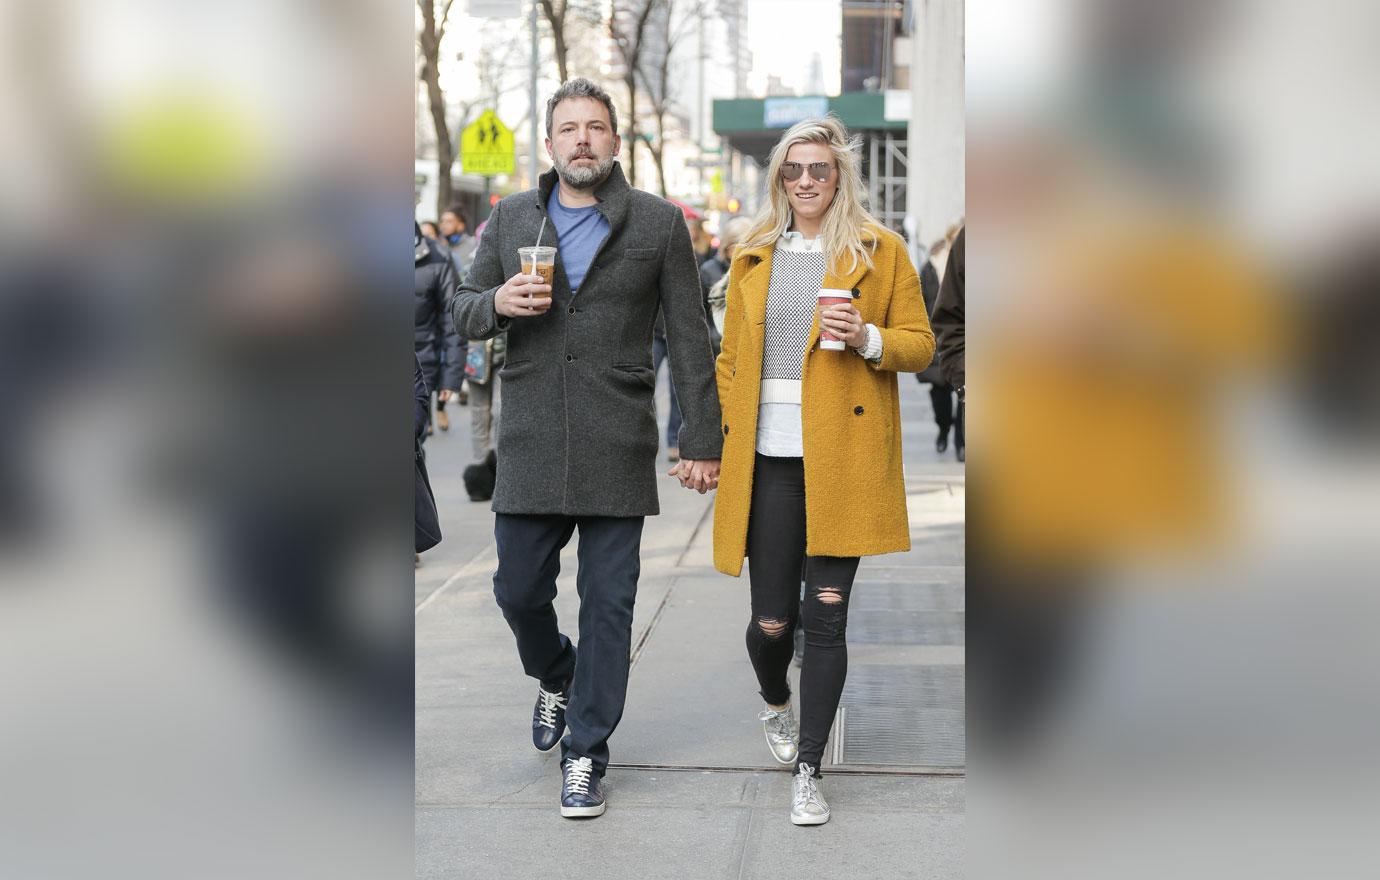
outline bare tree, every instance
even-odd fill
[[[663,198],[669,197],[665,174],[664,161],[666,118],[671,105],[678,95],[672,76],[673,57],[680,55],[676,51],[697,23],[691,4],[692,0],[653,0],[658,6],[658,12],[652,18],[646,35],[649,45],[655,47],[655,51],[642,51],[638,71],[651,106],[651,114],[656,130],[655,140],[648,144],[657,174],[659,188]]]
[[[450,172],[455,154],[446,120],[445,97],[441,87],[439,66],[440,50],[449,16],[454,0],[445,0],[437,16],[437,6],[442,0],[417,0],[422,16],[422,26],[418,36],[422,57],[420,76],[427,87],[430,111],[435,132],[438,167],[438,191],[437,216],[450,206],[452,198],[452,184]]]
[[[610,34],[623,64],[622,78],[628,101],[626,117],[627,175],[629,182],[635,185],[636,149],[639,139],[638,111],[639,81],[639,70],[646,47],[646,39],[654,10],[661,6],[664,0],[614,0],[609,25]]]
[[[418,38],[423,60],[419,75],[427,87],[430,111],[436,138],[436,149],[439,173],[436,216],[451,207],[454,195],[451,173],[458,150],[450,132],[463,130],[482,109],[497,107],[505,95],[526,85],[526,66],[516,62],[526,36],[524,32],[492,23],[482,24],[484,38],[477,58],[471,59],[475,69],[475,89],[466,97],[449,101],[455,108],[456,125],[451,126],[448,120],[448,100],[441,87],[439,67],[440,50],[453,0],[418,0],[424,20]],[[501,32],[506,38],[493,38]],[[525,113],[518,125],[527,120]]]
[[[569,51],[567,21],[571,5],[570,0],[539,0],[542,14],[546,20],[552,34],[555,57],[560,82],[565,83],[568,79],[568,55]]]
[[[572,73],[570,60],[572,51],[581,48],[581,38],[587,29],[597,29],[601,32],[608,30],[600,3],[596,0],[538,0],[542,14],[552,35],[554,54],[560,84],[568,81]]]
[[[476,88],[468,99],[455,102],[459,111],[458,128],[463,129],[471,120],[476,111],[497,106],[506,95],[513,91],[527,88],[527,64],[522,62],[522,51],[527,39],[525,31],[508,28],[499,23],[485,23],[482,27],[479,56],[473,60]],[[506,39],[497,38],[498,33],[506,35]]]

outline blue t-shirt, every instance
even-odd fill
[[[584,278],[598,248],[611,229],[608,221],[598,210],[598,205],[579,208],[568,208],[560,204],[558,186],[552,190],[548,205],[548,212],[558,235],[559,258],[564,268],[573,294],[577,291]]]

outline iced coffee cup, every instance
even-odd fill
[[[821,312],[829,306],[852,302],[853,298],[850,290],[822,288],[818,294],[818,301]],[[847,346],[842,339],[825,329],[821,317],[820,340],[820,348],[828,350],[844,350]]]
[[[548,246],[519,247],[519,256],[523,272],[541,276],[544,284],[554,286],[554,273],[557,248]],[[547,294],[548,298],[553,295],[554,289],[552,294]]]

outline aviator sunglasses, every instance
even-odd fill
[[[783,162],[781,169],[781,175],[784,180],[793,182],[800,178],[803,172],[807,168],[810,175],[815,181],[822,183],[828,181],[834,166],[828,162],[815,162],[806,166],[796,162]]]

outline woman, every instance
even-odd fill
[[[920,372],[929,362],[935,349],[915,271],[902,238],[881,226],[866,210],[857,146],[836,118],[795,124],[772,151],[768,170],[769,198],[731,262],[723,344],[716,374],[723,415],[724,447],[714,526],[715,565],[726,574],[739,576],[745,555],[750,558],[751,616],[745,640],[766,706],[761,718],[774,759],[795,766],[791,820],[796,825],[823,824],[830,812],[819,786],[820,764],[847,673],[846,624],[849,595],[860,556],[909,550],[896,372]],[[797,624],[806,632],[798,734],[787,675]],[[851,296],[851,303],[817,307],[822,287]],[[843,351],[820,348],[821,330],[847,343]]]

